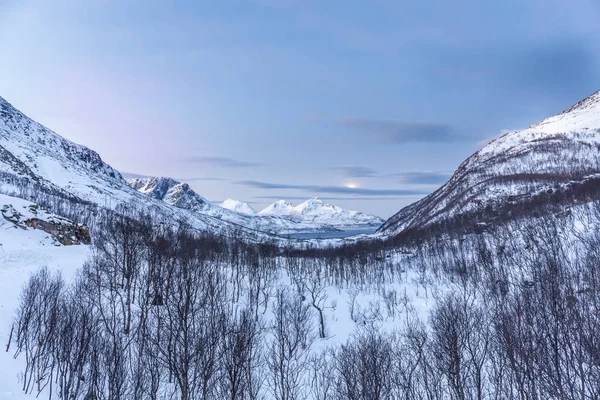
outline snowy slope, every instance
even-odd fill
[[[172,182],[164,182],[160,189],[167,187],[173,190],[161,194],[160,199],[134,189],[123,179],[119,172],[104,162],[97,153],[83,146],[71,142],[29,118],[0,97],[0,173],[3,177],[0,181],[0,193],[8,194],[35,200],[36,197],[47,196],[85,204],[94,204],[102,208],[115,208],[121,204],[131,205],[146,212],[152,212],[157,219],[169,222],[182,220],[188,222],[194,229],[221,234],[228,234],[232,232],[241,232],[250,240],[262,240],[268,236],[254,230],[254,226],[237,220],[224,218],[218,213],[210,215],[198,211],[206,207],[222,209],[211,205],[197,193],[189,196],[185,193],[192,190],[184,183],[178,188],[172,188]]]
[[[255,215],[256,213],[254,209],[249,205],[247,203],[231,199],[228,199],[219,204],[220,207],[233,211],[244,214],[251,215]]]
[[[459,219],[472,222],[492,220],[500,216],[506,218],[517,213],[527,212],[532,213],[536,207],[546,203],[583,201],[600,197],[600,123],[600,90],[558,115],[539,122],[524,130],[509,132],[490,143],[463,162],[449,181],[438,190],[419,201],[403,209],[391,218],[380,228],[380,233],[397,234],[408,229],[415,229],[446,222],[453,224]]]
[[[348,210],[324,202],[316,197],[314,197],[296,206],[284,200],[280,200],[270,205],[258,213],[261,215],[275,215],[310,224],[318,224],[329,225],[338,228],[365,227],[370,226],[378,226],[382,224],[384,220],[376,216]]]
[[[9,352],[4,351],[9,338],[13,316],[19,301],[22,287],[32,273],[45,266],[49,267],[52,271],[58,270],[66,279],[72,279],[77,269],[81,267],[88,255],[89,249],[88,245],[63,246],[50,235],[42,230],[29,228],[21,224],[16,224],[5,218],[10,217],[15,210],[21,214],[23,220],[35,218],[50,222],[64,223],[65,219],[49,213],[32,203],[22,199],[0,195],[0,209],[6,210],[0,218],[0,340],[3,346],[0,356],[0,398],[21,399],[30,399],[36,397],[22,394],[19,376],[24,370],[24,361],[22,357],[14,360],[12,347]]]
[[[36,393],[27,395],[22,392],[22,375],[25,370],[25,359],[23,354],[14,359],[15,343],[6,353],[5,346],[9,339],[13,318],[19,303],[22,288],[27,282],[30,276],[42,267],[47,267],[51,273],[59,272],[68,284],[73,281],[78,271],[92,254],[91,246],[59,246],[44,232],[33,229],[23,230],[14,226],[9,222],[0,217],[0,340],[3,346],[0,352],[0,399],[14,399],[23,400],[36,398]],[[392,331],[398,328],[406,318],[401,310],[383,317],[381,311],[385,309],[384,300],[381,293],[402,293],[424,321],[435,302],[420,285],[414,283],[418,277],[416,272],[406,271],[398,282],[380,285],[377,290],[357,290],[347,287],[325,286],[326,300],[324,314],[328,337],[324,339],[317,339],[311,348],[315,354],[330,346],[341,345],[365,324],[365,320],[380,318],[379,328],[385,331]],[[9,204],[18,209],[30,209],[33,204],[21,199],[0,195],[0,209]],[[290,288],[290,292],[297,289],[283,268],[280,279],[272,283],[274,287],[281,285]],[[48,398],[48,386],[39,394],[39,398]],[[265,312],[272,313],[272,299],[268,308]],[[372,310],[379,310],[377,317]],[[56,398],[56,390],[52,398]]]
[[[190,211],[197,215],[207,216],[258,231],[274,234],[280,234],[318,232],[328,232],[336,230],[328,225],[296,221],[276,216],[252,215],[231,210],[221,206],[214,205],[191,189],[188,184],[179,182],[170,178],[154,177],[131,179],[127,181],[135,190],[155,200],[163,202],[181,209]]]
[[[0,97],[0,171],[6,172],[29,178],[49,190],[69,192],[79,197],[99,201],[103,201],[117,190],[123,187],[124,181],[119,173],[103,161],[97,153],[85,147],[71,142],[63,138],[27,117]]]

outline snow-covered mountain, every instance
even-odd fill
[[[261,215],[275,215],[310,224],[327,225],[339,228],[378,226],[385,221],[379,217],[355,211],[347,210],[337,206],[326,203],[317,197],[314,197],[296,206],[286,201],[280,200],[270,205],[258,213]]]
[[[419,201],[401,210],[383,224],[379,231],[388,234],[397,234],[410,229],[418,229],[440,224],[459,225],[482,225],[499,220],[504,220],[520,216],[532,215],[540,207],[568,208],[571,204],[600,198],[600,90],[560,114],[539,122],[523,130],[509,132],[493,141],[464,161],[445,185]]]
[[[210,202],[192,190],[187,183],[182,183],[170,178],[160,177],[149,177],[147,178],[139,178],[126,180],[130,186],[142,193],[154,199],[162,201],[179,208],[188,210],[199,213],[204,213],[211,212],[213,207]]]
[[[219,204],[220,207],[233,211],[244,214],[251,215],[255,215],[256,213],[254,209],[247,203],[231,199],[228,199]]]
[[[268,206],[262,210],[257,214],[261,215],[265,215],[286,217],[290,216],[294,207],[293,204],[284,200],[279,200]]]
[[[103,161],[97,153],[83,146],[70,142],[29,118],[9,104],[6,100],[0,97],[0,171],[30,180],[41,188],[50,192],[73,195],[82,199],[101,202],[113,194],[115,190],[125,188],[126,184],[119,173]]]
[[[191,190],[187,184],[165,179],[145,182],[139,181],[137,190],[131,187],[119,172],[104,162],[98,154],[84,146],[73,143],[29,118],[6,101],[0,96],[0,193],[23,198],[37,202],[41,199],[58,207],[69,208],[71,204],[111,209],[124,205],[152,213],[159,221],[186,221],[193,228],[200,231],[209,231],[216,234],[228,234],[241,231],[248,240],[262,240],[268,236],[255,228],[261,228],[238,219],[223,217],[218,211],[233,213],[211,204]],[[86,216],[93,213],[92,207],[84,210]],[[216,213],[212,214],[203,211],[217,209]],[[281,226],[293,225],[286,221],[282,221]],[[269,229],[263,232],[275,232]]]
[[[334,227],[324,224],[314,223],[307,223],[277,216],[261,215],[254,215],[229,209],[220,205],[214,205],[197,193],[186,183],[179,182],[170,178],[156,177],[130,179],[127,181],[132,188],[151,198],[181,209],[190,211],[198,215],[207,216],[251,229],[272,234],[280,234],[326,232],[336,231]],[[245,203],[237,204],[243,209]]]

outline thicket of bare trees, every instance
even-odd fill
[[[237,239],[194,235],[183,223],[177,228],[151,225],[151,218],[110,214],[96,224],[92,256],[73,283],[67,285],[61,277],[44,269],[33,275],[24,290],[7,349],[26,360],[22,389],[29,394],[42,393],[50,398],[95,400],[140,399],[311,399],[324,400],[351,399],[600,399],[600,234],[591,228],[581,235],[571,231],[574,222],[553,218],[541,218],[468,237],[437,237],[413,246],[400,265],[377,243],[317,251],[300,251],[245,243]],[[358,304],[350,308],[357,326],[347,343],[328,347],[328,322],[323,313],[333,305],[326,290],[333,285],[378,292],[385,307],[369,310],[374,318],[359,317]],[[385,289],[385,283],[398,281],[407,268],[446,284],[426,319],[421,321],[405,296]],[[392,332],[380,329],[382,314],[398,323]],[[600,215],[589,208],[587,226],[598,226]]]

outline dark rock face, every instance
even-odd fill
[[[56,240],[62,244],[67,246],[69,245],[90,244],[91,240],[89,230],[87,226],[73,223],[69,224],[61,223],[57,223],[53,221],[46,221],[34,218],[24,221],[24,224],[29,227],[35,229],[39,229],[51,235]]]

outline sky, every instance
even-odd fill
[[[508,130],[520,129],[563,110],[600,88],[600,3],[595,0],[456,0],[452,1],[328,0],[201,0],[197,1],[127,0],[0,0],[0,95],[24,113],[68,139],[96,150],[104,160],[127,176],[167,176],[189,183],[198,193],[214,202],[233,197],[259,209],[280,198],[297,204],[313,195],[343,207],[387,217],[436,189],[447,180],[460,163],[488,141]]]

